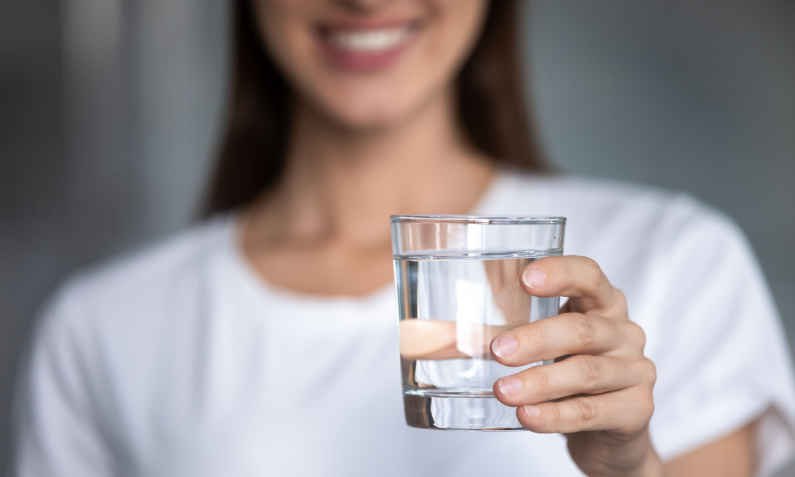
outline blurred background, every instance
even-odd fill
[[[223,116],[228,46],[227,3],[209,0],[3,0],[0,4],[0,469],[7,462],[11,391],[18,361],[41,303],[70,272],[114,254],[141,247],[185,227],[192,220],[218,139]],[[653,0],[528,0],[523,13],[527,81],[532,92],[532,107],[548,154],[557,167],[579,174],[638,181],[687,191],[731,215],[747,233],[759,257],[774,294],[791,342],[795,342],[795,3],[790,0]],[[779,475],[795,475],[795,463]]]

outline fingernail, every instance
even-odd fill
[[[501,393],[507,396],[512,396],[518,394],[521,390],[523,386],[522,382],[519,379],[508,377],[498,380],[498,387]]]
[[[531,418],[535,418],[539,416],[540,416],[540,410],[537,406],[531,405],[524,405],[523,407],[526,414]]]
[[[526,270],[523,276],[523,280],[526,285],[530,288],[534,288],[538,287],[543,286],[546,277],[544,272],[540,269],[535,268],[531,268]]]
[[[492,347],[492,352],[497,356],[501,358],[506,358],[512,355],[516,351],[518,344],[515,339],[510,336],[500,336],[493,342]]]

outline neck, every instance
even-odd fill
[[[467,143],[456,120],[452,98],[446,95],[400,124],[363,131],[341,126],[303,103],[297,106],[286,171],[278,187],[255,206],[252,212],[272,225],[277,223],[281,239],[312,241],[337,239],[358,245],[382,243],[388,238],[389,230],[387,218],[393,214],[447,214],[468,212],[483,192],[493,173],[493,167]]]

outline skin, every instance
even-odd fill
[[[468,213],[485,191],[495,172],[489,161],[468,144],[458,126],[453,104],[455,71],[471,49],[482,24],[486,0],[255,0],[255,13],[264,44],[292,84],[298,96],[285,175],[276,189],[261,197],[240,216],[240,234],[245,255],[260,275],[274,286],[312,295],[365,295],[392,284],[390,232],[386,215],[400,214]],[[511,367],[542,360],[557,359],[555,364],[531,368],[494,383],[494,393],[501,402],[516,407],[521,425],[534,432],[565,434],[573,461],[588,475],[704,475],[737,476],[751,475],[754,460],[752,424],[663,465],[649,437],[648,424],[654,409],[652,391],[656,377],[654,365],[644,355],[645,334],[629,319],[624,295],[612,285],[595,262],[585,257],[566,256],[536,260],[521,275],[521,288],[529,295],[571,297],[559,316],[507,330],[496,330],[490,349],[496,360]],[[419,21],[422,29],[398,61],[384,69],[363,73],[337,68],[318,53],[317,22],[388,21]],[[436,359],[455,357],[454,343],[443,343],[426,349],[404,350],[411,353],[437,353]],[[438,329],[441,341],[451,333]]]

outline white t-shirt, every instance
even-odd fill
[[[17,403],[17,476],[146,476],[191,477],[304,476],[581,475],[568,455],[563,436],[516,432],[448,432],[412,429],[404,424],[398,351],[396,297],[391,285],[364,297],[314,297],[284,290],[264,282],[249,266],[238,249],[233,215],[205,222],[156,247],[71,280],[50,304],[41,322]],[[483,214],[568,216],[565,253],[593,257],[628,298],[630,317],[645,329],[648,339],[646,353],[659,367],[651,434],[660,455],[667,460],[726,434],[764,413],[759,432],[760,472],[765,473],[792,454],[795,423],[795,385],[784,335],[763,278],[743,236],[729,220],[687,196],[636,186],[567,177],[536,177],[502,171],[474,211]]]

